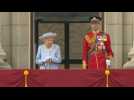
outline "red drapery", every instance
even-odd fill
[[[24,87],[24,79],[23,70],[0,70],[0,87]]]
[[[82,71],[78,70],[59,70],[55,71],[36,71],[32,72],[31,70],[31,77],[30,75],[29,80],[32,80],[29,82],[29,86],[38,87],[42,86],[45,87],[100,87],[98,86],[104,87],[105,85],[105,77],[104,73],[97,71],[88,71],[80,70]]]
[[[128,70],[111,70],[111,73],[109,77],[109,88],[110,86],[113,87],[134,87],[134,70],[130,70],[132,69]]]
[[[106,85],[106,77],[104,71],[88,70],[51,70],[31,70],[29,71],[28,80],[28,87],[105,87]],[[109,77],[109,87],[134,87],[134,70],[111,70],[111,73]],[[24,81],[24,76],[23,71],[25,70],[0,70],[0,87],[24,87],[25,82]]]

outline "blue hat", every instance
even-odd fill
[[[57,34],[52,32],[49,32],[45,33],[38,38],[41,39],[48,37],[55,37],[56,35]]]

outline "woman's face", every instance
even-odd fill
[[[91,30],[96,31],[100,29],[100,23],[98,22],[93,22],[91,23],[90,24]]]
[[[43,42],[44,42],[44,44],[48,45],[52,45],[54,42],[54,37],[48,37],[46,38],[45,38]]]

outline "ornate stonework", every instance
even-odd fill
[[[4,69],[10,69],[11,67],[8,63],[3,60],[6,59],[6,54],[1,45],[0,43],[0,70],[1,68]]]
[[[128,56],[129,60],[124,64],[124,68],[134,68],[134,40],[133,42],[133,46],[128,53]]]

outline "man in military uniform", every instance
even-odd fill
[[[99,17],[94,16],[96,17],[92,17],[88,20],[90,21],[91,32],[88,32],[85,36],[83,40],[83,46],[82,55],[83,69],[96,69],[100,70],[105,69],[109,66],[110,66],[110,62],[113,56],[113,53],[111,48],[111,44],[110,35],[107,33],[102,32],[101,29],[101,23],[102,19]]]

